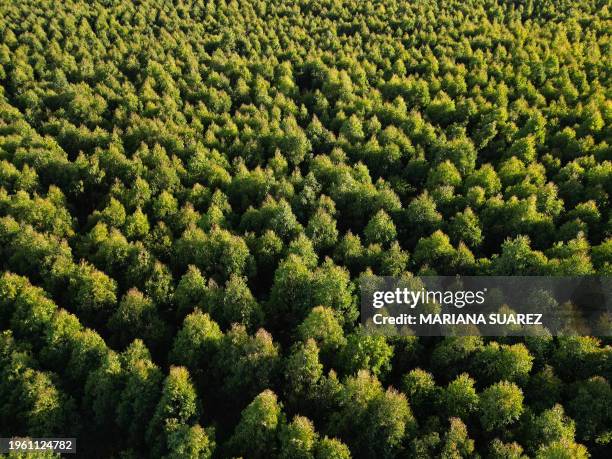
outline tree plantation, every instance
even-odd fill
[[[466,337],[385,337],[366,333],[359,320],[359,279],[365,275],[612,275],[612,12],[606,0],[63,0],[0,0],[0,437],[75,437],[79,458],[215,458],[358,459],[391,458],[576,459],[608,457],[612,444],[612,350],[610,336]],[[10,452],[6,457],[35,457]]]

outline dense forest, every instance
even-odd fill
[[[612,350],[610,337],[382,337],[364,332],[359,320],[359,278],[364,275],[612,275],[612,89],[611,8],[607,0],[173,0],[0,0],[0,436],[76,437],[79,456],[125,458],[279,458],[302,459],[405,458],[577,459],[608,456],[612,443]]]

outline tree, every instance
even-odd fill
[[[592,264],[589,256],[590,246],[582,233],[579,233],[576,238],[570,240],[565,243],[557,243],[550,249],[547,252],[550,258],[550,271],[554,274],[572,276],[581,276],[592,275],[594,272]]]
[[[231,398],[237,404],[252,397],[271,384],[278,368],[279,360],[279,353],[278,346],[274,343],[270,334],[263,329],[259,329],[253,336],[249,335],[243,325],[234,325],[224,336],[220,343],[220,348],[213,364],[219,379],[224,382],[220,388],[225,395]]]
[[[417,426],[407,401],[404,395],[390,388],[379,396],[374,398],[367,408],[366,416],[370,419],[364,438],[359,440],[360,448],[363,447],[372,452],[373,457],[386,457],[393,454],[393,450],[399,446],[405,435],[411,435]]]
[[[437,149],[437,155],[438,161],[449,160],[456,166],[458,171],[464,176],[470,173],[475,169],[477,153],[473,143],[468,137],[463,134],[451,140],[449,140],[440,144]]]
[[[119,401],[118,396],[122,389],[124,375],[119,355],[113,352],[109,352],[105,360],[99,368],[91,372],[88,376],[84,391],[84,397],[85,404],[88,408],[88,414],[93,415],[94,425],[101,430],[113,425]]]
[[[121,228],[124,224],[126,219],[126,213],[125,209],[121,203],[117,200],[115,198],[111,198],[107,206],[100,213],[100,219],[109,226],[117,228]]]
[[[556,375],[554,369],[550,365],[546,365],[541,371],[530,377],[526,392],[526,398],[529,402],[528,404],[537,411],[544,409],[552,408],[554,404],[561,400],[561,395],[563,384],[561,380]]]
[[[283,241],[287,242],[301,233],[302,227],[292,210],[291,206],[284,198],[277,201],[270,197],[268,197],[259,209],[250,208],[242,215],[240,227],[245,230],[255,231],[260,233],[266,230],[271,230],[280,237]]]
[[[393,353],[393,346],[387,344],[385,337],[381,335],[373,334],[362,328],[360,328],[348,336],[346,346],[344,346],[340,354],[339,359],[340,364],[346,374],[354,374],[359,370],[368,370],[372,375],[376,376],[383,375],[390,370]]]
[[[252,251],[257,263],[257,272],[263,277],[262,281],[271,279],[281,257],[283,249],[283,241],[271,230],[267,230],[264,234],[260,236],[254,244],[255,246]],[[316,254],[312,254],[316,257]]]
[[[10,363],[3,375],[2,393],[9,395],[2,409],[7,413],[14,413],[11,417],[14,421],[9,421],[5,428],[10,428],[19,435],[27,434],[40,436],[51,434],[60,435],[65,428],[74,424],[74,429],[79,424],[72,418],[75,414],[75,404],[74,400],[57,388],[53,381],[56,376],[46,372],[42,372],[14,361]]]
[[[459,336],[457,337],[444,337],[440,343],[434,348],[431,359],[431,364],[435,371],[440,372],[449,378],[456,376],[459,372],[459,368],[464,368],[470,360],[473,355],[484,347],[482,336]]]
[[[196,422],[199,416],[200,410],[199,402],[187,368],[172,366],[163,384],[162,394],[148,427],[147,434],[149,441],[156,445],[160,452],[168,448],[168,437],[175,435],[180,426]]]
[[[215,448],[215,444],[206,431],[199,425],[189,426],[182,424],[170,432],[167,439],[168,453],[165,457],[169,459],[189,458],[190,459],[209,459],[212,455]]]
[[[535,160],[537,155],[536,146],[536,141],[534,137],[530,135],[520,138],[515,141],[510,148],[508,153],[509,155],[517,158],[525,163],[529,163]]]
[[[312,299],[310,303],[312,306],[319,305],[325,305],[333,309],[341,323],[349,323],[359,317],[354,303],[353,288],[348,271],[343,267],[335,265],[330,259],[326,259],[320,267],[314,271],[312,281]]]
[[[492,271],[497,275],[542,275],[546,273],[548,260],[541,252],[532,250],[530,246],[530,238],[523,236],[519,236],[513,240],[508,240],[503,243],[501,255],[492,259]]]
[[[300,343],[295,346],[293,351],[287,358],[285,364],[284,375],[286,382],[286,389],[287,399],[293,406],[302,407],[307,407],[308,401],[314,398],[315,393],[317,389],[317,385],[323,374],[323,366],[319,361],[319,349],[313,339],[309,339],[304,343]]]
[[[380,210],[368,223],[364,231],[367,243],[379,243],[387,246],[396,238],[397,232],[394,224],[390,217],[386,214],[384,210]]]
[[[471,457],[474,452],[474,440],[469,439],[466,426],[459,418],[450,418],[450,427],[444,436],[442,449],[440,457],[445,459]]]
[[[318,209],[314,215],[311,218],[306,229],[306,234],[312,242],[314,247],[319,251],[325,251],[331,249],[337,241],[338,235],[338,231],[336,227],[336,221],[324,209]]]
[[[208,234],[199,228],[189,227],[176,243],[177,262],[179,266],[186,266],[193,264],[218,281],[225,281],[233,274],[240,275],[247,271],[251,262],[249,250],[244,240],[240,237],[232,234],[228,231],[220,228],[215,228]]]
[[[611,416],[609,406],[612,399],[612,390],[608,381],[604,378],[600,376],[593,376],[587,380],[576,384],[574,388],[574,393],[572,398],[567,404],[568,413],[577,421],[577,435],[579,440],[584,441],[595,441],[605,445],[609,443],[609,428]]]
[[[380,271],[381,275],[392,276],[399,276],[405,273],[410,259],[410,257],[407,251],[402,250],[398,242],[394,241],[389,249],[382,252],[379,257]]]
[[[125,232],[126,236],[130,239],[141,239],[148,235],[150,230],[150,225],[146,214],[138,207],[134,213],[130,215],[126,218],[125,228]]]
[[[419,237],[427,235],[439,229],[443,218],[436,208],[436,203],[426,191],[424,193],[413,199],[408,205],[404,213],[402,222],[406,224],[412,234],[410,240],[417,241]]]
[[[118,307],[114,314],[109,319],[108,326],[115,334],[119,346],[124,347],[136,337],[142,337],[150,346],[160,344],[166,333],[165,325],[157,313],[155,305],[152,301],[136,289],[130,289],[120,302]]]
[[[112,279],[102,272],[97,270],[87,263],[83,263],[75,267],[74,272],[69,280],[69,284],[67,294],[70,302],[74,307],[78,311],[89,321],[95,323],[99,323],[109,315],[111,307],[115,305],[116,301],[116,282]]]
[[[210,296],[210,292],[206,280],[199,269],[193,265],[189,265],[186,273],[182,276],[174,293],[174,300],[176,304],[177,313],[179,317],[183,317],[191,312],[198,306],[205,306]]]
[[[527,456],[523,455],[523,448],[519,444],[515,442],[509,443],[505,443],[500,440],[496,438],[491,442],[489,450],[489,454],[492,459],[527,459]]]
[[[567,441],[561,441],[559,442],[554,442],[539,449],[535,457],[538,459],[548,459],[552,458],[569,459],[585,459],[589,457],[586,447],[583,445]]]
[[[331,420],[331,428],[345,439],[352,450],[361,452],[364,457],[387,457],[392,455],[399,446],[405,435],[415,429],[415,422],[405,396],[391,389],[384,391],[379,381],[366,370],[361,370],[354,376],[348,377],[340,394],[340,411],[334,413]]]
[[[279,457],[283,458],[310,459],[314,459],[314,450],[318,439],[312,423],[309,419],[302,416],[295,416],[289,424],[282,426],[279,435]]]
[[[312,273],[304,263],[302,259],[298,256],[292,254],[280,263],[274,274],[274,279],[270,295],[270,301],[266,311],[266,315],[277,323],[279,327],[288,328],[290,329],[298,323],[306,313],[310,305]]]
[[[455,187],[460,185],[462,181],[461,175],[453,163],[448,160],[447,161],[440,163],[434,168],[430,169],[426,184],[428,190],[433,191],[440,186],[451,186]]]
[[[261,307],[251,292],[248,286],[245,278],[232,274],[225,284],[225,288],[221,291],[212,305],[211,312],[219,321],[224,327],[228,327],[232,324],[237,323],[242,324],[250,330],[254,330],[263,323],[263,312]]]
[[[305,342],[311,339],[315,340],[322,354],[330,358],[341,348],[346,344],[346,339],[342,328],[333,310],[324,306],[318,306],[313,308],[305,319],[297,328],[297,335],[299,339]]]
[[[340,130],[340,134],[345,136],[350,142],[358,142],[363,140],[365,135],[364,133],[362,124],[359,118],[355,115],[351,115],[343,124]]]
[[[285,118],[282,123],[282,135],[278,140],[278,144],[281,150],[285,152],[288,160],[291,164],[296,165],[300,164],[312,147],[310,142],[307,137],[294,118],[290,117],[291,118]]]
[[[55,371],[62,372],[64,386],[80,396],[82,393],[89,374],[99,368],[106,360],[109,350],[101,336],[92,330],[82,327],[77,318],[61,309],[54,317],[53,323],[47,332],[45,339],[45,345],[41,350],[41,355]]]
[[[193,374],[200,378],[201,373],[205,373],[205,369],[210,368],[210,363],[215,356],[219,349],[223,335],[218,325],[211,319],[209,315],[197,309],[185,318],[182,327],[176,335],[173,346],[169,355],[169,359],[173,364],[185,366]]]
[[[483,239],[482,231],[479,219],[469,206],[464,211],[455,215],[450,223],[449,234],[454,243],[464,242],[470,247],[474,248],[479,246]]]
[[[477,169],[465,178],[465,184],[466,188],[481,187],[487,196],[493,196],[500,192],[502,188],[501,183],[495,168],[490,164],[484,164],[478,169]]]
[[[461,418],[461,420],[467,421],[470,414],[476,411],[479,405],[479,398],[474,387],[475,382],[467,373],[463,373],[449,383],[442,395],[443,401],[443,410],[447,413],[447,417],[456,418]]]
[[[488,431],[496,430],[504,427],[512,423],[517,420],[523,411],[523,395],[521,390],[516,384],[505,381],[501,381],[490,386],[481,393],[480,398],[480,418],[483,428]]]
[[[33,286],[24,278],[8,274],[3,275],[2,282],[4,287],[0,301],[2,302],[5,326],[12,329],[16,337],[30,342],[34,344],[41,344],[41,338],[48,328],[58,307],[50,300],[42,289]]]
[[[293,254],[299,256],[304,263],[310,268],[314,268],[317,266],[319,258],[312,242],[306,234],[301,234],[296,238],[290,242],[287,251],[287,255]]]
[[[421,238],[418,242],[413,255],[414,262],[417,266],[426,265],[443,273],[450,272],[452,268],[457,252],[451,244],[449,237],[439,229],[430,236],[425,238]]]
[[[524,344],[520,343],[512,345],[499,344],[494,341],[489,343],[474,356],[473,363],[474,374],[478,375],[478,379],[484,384],[491,383],[502,380],[513,382],[522,383],[526,382],[532,367],[533,358]]]
[[[417,415],[418,414],[417,418],[424,417],[433,408],[439,403],[441,390],[435,383],[433,375],[419,368],[412,370],[402,378],[402,390],[410,401],[412,407]]]
[[[291,254],[279,266],[275,273],[266,315],[272,318],[277,327],[291,330],[305,318],[309,310],[318,305],[325,305],[333,309],[338,319],[342,322],[353,320],[356,316],[356,311],[351,294],[351,287],[349,274],[346,270],[333,264],[331,260],[327,259],[322,266],[311,272],[300,257]]]
[[[542,446],[557,442],[573,442],[575,434],[575,425],[573,421],[565,415],[564,408],[558,404],[552,408],[544,411],[537,416],[530,416],[525,427],[525,438],[524,443],[529,451],[533,454]]]
[[[359,236],[348,231],[341,239],[337,245],[334,254],[334,260],[339,264],[347,267],[352,273],[358,271],[363,267],[364,261],[364,249]]]
[[[116,414],[116,423],[127,435],[128,444],[138,445],[143,444],[143,438],[148,424],[151,420],[159,400],[159,394],[164,376],[161,371],[152,361],[148,350],[142,341],[136,340],[120,355],[121,365],[124,372],[122,389],[118,395],[118,404]]]
[[[347,446],[338,440],[334,438],[329,438],[326,436],[318,442],[315,448],[315,459],[350,459],[351,455],[349,450]]]
[[[260,458],[265,457],[271,453],[277,451],[277,444],[276,442],[277,430],[283,422],[283,415],[281,407],[277,400],[277,396],[271,390],[267,389],[256,396],[252,402],[243,410],[240,420],[228,442],[228,449],[238,455],[247,455],[254,458]]]
[[[579,379],[588,378],[599,373],[602,366],[607,358],[607,352],[605,348],[601,347],[601,343],[599,339],[595,337],[579,336],[567,336],[558,338],[557,346],[552,355],[552,361],[557,372],[565,379]]]

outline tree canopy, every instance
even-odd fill
[[[86,456],[171,458],[262,457],[325,459],[418,457],[565,458],[605,457],[612,444],[611,342],[609,337],[389,337],[368,335],[359,323],[359,281],[362,275],[612,275],[612,132],[610,4],[602,0],[384,0],[139,0],[0,0],[0,430],[5,436],[78,437],[79,452]]]

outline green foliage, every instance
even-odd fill
[[[182,328],[177,333],[175,337],[173,346],[169,356],[170,361],[177,365],[182,365],[188,368],[193,374],[197,374],[209,365],[219,348],[223,335],[218,325],[206,314],[197,309],[185,318]]]
[[[414,410],[419,414],[425,414],[439,401],[440,389],[436,385],[432,374],[418,368],[411,371],[402,378],[402,390],[407,396]]]
[[[176,243],[177,262],[180,266],[192,264],[199,268],[219,281],[227,280],[232,274],[240,275],[248,270],[250,259],[249,249],[243,239],[223,229],[215,228],[208,234],[198,228],[191,227],[184,231],[182,236]]]
[[[312,400],[316,396],[317,385],[323,374],[323,366],[319,361],[319,349],[313,339],[309,339],[304,343],[298,343],[293,351],[286,359],[284,373],[286,384],[287,399],[295,406],[304,405],[308,400]]]
[[[405,216],[406,223],[411,230],[415,232],[415,237],[425,236],[430,234],[437,229],[438,229],[444,217],[438,212],[435,202],[427,192],[425,192],[412,200],[406,209]]]
[[[535,457],[538,459],[566,459],[585,459],[589,457],[586,447],[583,445],[568,441],[560,441],[558,442],[554,442],[539,449]]]
[[[321,439],[316,446],[315,453],[315,459],[350,459],[351,455],[348,447],[337,439],[325,437],[326,438]]]
[[[332,309],[322,306],[318,306],[313,308],[303,322],[298,326],[297,330],[299,338],[303,341],[310,339],[314,339],[323,353],[328,356],[332,356],[341,348],[345,346],[346,340],[343,330]]]
[[[123,384],[119,397],[116,413],[116,423],[126,432],[128,441],[134,444],[141,444],[148,423],[153,415],[159,400],[163,377],[163,373],[152,361],[148,350],[141,341],[136,340],[127,348],[121,356],[121,365],[125,372],[122,376]],[[97,384],[93,380],[91,384]]]
[[[474,440],[469,439],[466,426],[459,418],[450,418],[450,427],[443,440],[443,445],[440,457],[445,459],[471,457],[474,452]]]
[[[529,381],[529,384],[527,388],[526,397],[529,401],[529,405],[539,411],[539,408],[550,408],[561,399],[561,392],[563,387],[563,383],[556,375],[554,370],[550,365],[546,365],[540,372],[533,374]]]
[[[67,293],[69,300],[75,307],[80,312],[88,319],[94,321],[98,318],[103,317],[108,315],[111,307],[116,303],[116,282],[104,273],[85,263],[82,263],[74,267],[75,271],[70,279]]]
[[[266,457],[267,455],[276,451],[276,431],[278,427],[283,421],[283,415],[275,393],[270,390],[265,390],[255,397],[255,398],[242,412],[240,421],[237,426],[229,442],[230,448],[235,454],[240,455],[244,454],[254,458]]]
[[[203,306],[209,295],[209,289],[205,278],[197,267],[190,265],[185,273],[179,281],[174,294],[174,299],[177,310],[181,317],[189,313],[198,306]]]
[[[224,289],[217,292],[216,298],[211,298],[212,303],[211,314],[218,319],[219,323],[225,327],[235,323],[242,324],[250,330],[255,330],[259,325],[263,323],[263,312],[261,307],[254,297],[247,284],[245,278],[232,274],[226,283]]]
[[[375,376],[379,376],[389,371],[391,359],[393,355],[393,346],[387,344],[384,336],[370,333],[365,328],[359,328],[352,334],[347,337],[347,342],[339,356],[340,365],[347,374],[353,374],[360,370],[367,370]]]
[[[74,401],[56,387],[53,381],[54,375],[34,369],[21,362],[14,361],[10,367],[14,373],[3,372],[2,381],[3,403],[2,409],[11,414],[14,424],[8,418],[2,428],[23,433],[29,432],[33,435],[45,435],[49,433],[59,434],[65,427],[71,424],[74,420],[70,418],[75,410]]]
[[[275,273],[268,306],[267,315],[277,327],[282,324],[287,328],[292,329],[304,319],[310,309],[319,305],[324,305],[332,309],[341,323],[348,322],[355,318],[356,312],[353,302],[352,287],[349,283],[349,275],[347,271],[337,266],[329,259],[313,271],[309,270],[300,257],[292,254],[279,265]]]
[[[532,453],[536,451],[542,446],[564,441],[573,442],[575,434],[575,425],[573,421],[565,415],[562,405],[556,405],[552,408],[544,411],[537,416],[532,416],[527,422],[525,428],[525,444]]]
[[[415,428],[415,421],[405,396],[392,389],[384,391],[378,379],[366,370],[361,370],[354,376],[348,378],[345,383],[339,396],[341,410],[333,415],[331,422],[333,430],[347,439],[347,445],[365,457],[389,457],[398,448],[404,436]]]
[[[259,329],[253,336],[249,335],[244,326],[235,324],[224,336],[220,343],[220,348],[214,361],[214,366],[219,378],[223,383],[221,389],[223,393],[237,401],[251,398],[259,392],[270,385],[278,369],[279,360],[278,347],[273,341],[271,335],[263,329]]]
[[[605,445],[610,443],[610,437],[609,430],[610,420],[612,415],[609,408],[612,397],[612,390],[607,379],[600,376],[594,376],[585,381],[576,383],[572,398],[567,405],[568,412],[577,422],[577,435],[579,440],[588,441],[594,438],[596,442]]]
[[[478,336],[462,336],[458,337],[444,337],[440,343],[434,348],[431,359],[433,368],[449,377],[457,376],[461,369],[467,365],[472,355],[483,348],[483,339]]]
[[[458,213],[451,219],[449,231],[450,236],[454,241],[456,243],[463,242],[472,248],[478,247],[481,243],[483,239],[480,222],[477,216],[469,206],[462,212]]]
[[[467,420],[470,414],[477,410],[479,403],[479,398],[474,387],[475,381],[465,373],[459,376],[449,383],[442,395],[443,399],[443,408],[449,417],[461,418]]]
[[[491,443],[489,451],[489,456],[492,459],[526,459],[528,456],[523,455],[523,448],[519,444],[515,442],[509,443],[505,443],[500,440],[496,438]]]
[[[281,431],[279,435],[280,439],[280,451],[279,457],[284,458],[290,458],[305,459],[314,458],[313,454],[317,440],[317,435],[311,421],[307,418],[300,416],[295,416],[291,423],[287,424]]]
[[[115,333],[116,339],[120,347],[124,347],[136,337],[141,337],[148,345],[160,343],[165,334],[165,325],[158,315],[153,302],[136,289],[128,290],[114,314],[110,317],[108,327]]]
[[[159,448],[158,452],[162,452],[164,447],[172,447],[171,442],[176,442],[175,435],[186,436],[186,432],[182,431],[184,425],[194,423],[198,418],[200,409],[198,400],[187,369],[183,367],[171,367],[162,389],[162,394],[148,428],[147,435],[155,447]],[[192,435],[188,432],[187,439]],[[175,451],[178,446],[174,446]]]
[[[496,382],[502,380],[521,383],[526,381],[532,368],[533,358],[524,344],[520,343],[512,345],[499,344],[493,341],[489,343],[475,355],[473,362],[474,372],[484,384]]]
[[[318,1],[140,1],[0,1],[0,432],[25,436],[78,436],[80,455],[106,457],[300,457],[309,458],[428,457],[557,458],[605,457],[611,441],[610,342],[603,319],[595,337],[388,337],[368,335],[358,325],[359,282],[362,275],[610,275],[612,271],[612,194],[609,5],[601,1]]]
[[[517,420],[523,411],[523,395],[521,390],[516,384],[506,381],[502,381],[494,384],[483,391],[480,397],[480,408],[481,414],[480,418],[483,428],[488,431],[500,429],[512,423]]]
[[[311,218],[306,229],[306,234],[311,240],[314,246],[317,250],[324,251],[333,247],[337,240],[338,236],[338,232],[336,228],[336,222],[326,211],[319,209]]]
[[[379,243],[383,245],[387,245],[396,238],[397,232],[394,223],[386,213],[381,209],[368,223],[364,230],[366,242],[371,243]]]
[[[207,433],[203,428],[197,425],[191,426],[181,425],[171,431],[168,435],[167,444],[168,442],[168,453],[165,457],[169,458],[209,459],[212,455],[215,445],[214,441],[212,441]]]

